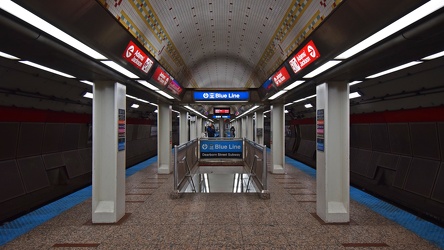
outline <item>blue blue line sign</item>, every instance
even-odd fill
[[[194,91],[193,96],[195,101],[248,101],[249,99],[249,93],[250,92],[246,91],[228,92],[228,91],[213,92],[201,91]]]
[[[214,140],[202,140],[200,146],[200,157],[203,158],[242,158],[243,144],[242,140],[230,140],[224,141],[218,140],[212,141]]]

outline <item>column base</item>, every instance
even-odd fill
[[[285,170],[282,165],[273,165],[273,167],[271,171],[272,174],[285,174]]]
[[[173,171],[171,171],[169,165],[163,164],[159,166],[158,169],[158,174],[169,174]]]

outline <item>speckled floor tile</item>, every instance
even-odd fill
[[[242,234],[240,225],[206,225],[201,228],[200,237],[200,244],[219,245],[224,245],[228,244],[235,245],[242,245],[243,243]]]
[[[252,226],[248,225],[241,225],[242,230],[242,234],[243,240],[245,245],[258,244],[267,244],[284,245],[288,245],[289,243],[282,230],[278,225],[256,225]]]

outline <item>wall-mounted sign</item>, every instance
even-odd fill
[[[296,73],[303,69],[320,57],[320,55],[316,47],[313,42],[314,41],[309,41],[294,57],[290,59],[289,63],[294,73]]]
[[[325,150],[324,141],[324,135],[325,131],[324,130],[325,126],[324,115],[324,109],[318,109],[316,115],[316,138],[317,150],[319,151],[323,151]]]
[[[200,157],[203,158],[242,158],[243,142],[242,140],[230,140],[225,141],[215,140],[216,141],[210,140],[202,140],[200,144]]]
[[[214,108],[213,110],[213,114],[230,114],[230,108]]]
[[[169,74],[164,71],[161,67],[157,67],[157,68],[152,77],[152,79],[158,83],[163,86],[167,85],[170,81],[170,77]]]
[[[118,112],[118,151],[122,151],[125,150],[126,131],[126,121],[125,123],[126,118],[125,109],[119,109]]]
[[[150,58],[135,44],[131,41],[130,41],[128,45],[123,54],[123,58],[129,62],[134,66],[143,72],[147,74],[155,62]]]
[[[278,72],[274,74],[273,79],[273,80],[277,87],[281,85],[290,79],[290,76],[286,68],[284,67],[282,67]]]
[[[225,91],[219,92],[212,92],[196,91],[192,94],[194,95],[194,100],[197,101],[248,101],[249,99],[249,92],[247,91],[229,92]]]
[[[172,80],[168,85],[168,89],[172,91],[174,94],[179,95],[182,93],[183,89],[177,82],[176,80]]]

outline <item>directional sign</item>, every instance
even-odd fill
[[[202,140],[200,144],[200,157],[203,158],[242,158],[243,143],[242,140],[229,140],[225,141],[217,140]]]
[[[123,54],[123,58],[129,62],[134,66],[145,73],[148,73],[154,63],[154,61],[141,50],[134,42],[130,41],[125,50]]]
[[[309,41],[295,56],[290,59],[289,63],[294,73],[296,73],[303,69],[316,60],[320,57],[320,55],[313,41]]]
[[[247,91],[227,92],[229,91],[216,92],[213,92],[195,91],[194,94],[194,100],[197,101],[248,101],[249,99],[249,92]]]

